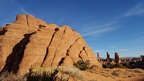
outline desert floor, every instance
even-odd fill
[[[144,81],[144,70],[138,68],[132,69],[123,69],[119,68],[109,69],[99,68],[98,70],[98,68],[90,72],[84,71],[82,71],[84,75],[88,81]]]

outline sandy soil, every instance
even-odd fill
[[[122,68],[107,69],[100,68],[98,69],[92,70],[91,72],[83,71],[84,77],[86,77],[86,80],[89,81],[144,81],[144,70],[136,68],[134,69],[120,69]]]

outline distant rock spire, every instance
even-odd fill
[[[106,52],[107,56],[106,61],[109,62],[111,61],[110,56],[108,52]]]
[[[144,55],[141,55],[140,57],[142,62],[144,62]]]
[[[97,51],[97,60],[100,61],[101,60],[100,55]]]
[[[120,63],[120,60],[119,55],[116,51],[115,53],[115,63]]]

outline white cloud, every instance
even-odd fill
[[[25,13],[26,14],[31,14],[25,10],[23,6],[18,3],[14,0],[11,0],[14,4],[20,8],[21,12]]]
[[[62,23],[65,19],[66,18],[62,18],[58,20],[58,23]]]
[[[92,35],[100,33],[107,32],[113,30],[113,28],[104,28],[100,29],[91,31],[89,31],[86,33],[82,34],[83,37]]]
[[[128,16],[139,15],[144,15],[144,4],[142,3],[140,3],[131,8],[128,12],[124,14],[124,16]]]
[[[98,53],[96,52],[101,53],[105,52],[105,50],[94,50],[94,53]]]
[[[116,46],[110,46],[110,48],[116,48]]]
[[[80,32],[82,35],[84,37],[92,35],[97,35],[95,34],[103,33],[111,31],[115,29],[115,28],[112,26],[118,22],[115,21],[113,22],[111,22],[100,25],[95,26],[91,27],[88,28],[80,31]]]
[[[124,52],[129,50],[127,49],[121,49],[116,52]]]

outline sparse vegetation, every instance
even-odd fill
[[[27,78],[27,81],[44,81],[48,80],[52,81],[54,76],[58,73],[58,71],[56,67],[43,68],[41,66],[40,68],[30,69],[30,72],[24,76]]]
[[[128,69],[128,71],[131,71],[139,73],[143,73],[144,75],[144,70],[139,68],[134,68],[136,69]]]
[[[66,80],[71,77],[74,78],[82,80],[84,78],[82,73],[81,73],[79,69],[73,66],[60,66],[59,65],[58,70],[59,71],[56,77],[60,79],[58,80],[63,80],[61,81]]]
[[[8,73],[9,72],[5,72],[1,74],[0,77],[0,81],[26,81],[26,79],[27,78],[18,76],[12,72]]]
[[[83,78],[83,75],[79,69],[73,66],[57,66],[59,67],[55,67],[43,68],[44,67],[36,68],[32,68],[28,71],[30,72],[26,74],[22,77],[18,76],[15,74],[11,72],[12,73],[5,72],[1,75],[0,76],[0,81],[56,81],[54,80],[59,81],[66,81],[70,78],[73,78],[77,80],[80,79],[78,80],[83,80],[84,76]]]
[[[77,63],[74,63],[74,67],[75,66],[81,70],[89,70],[90,68],[90,60],[82,61],[84,60],[81,60],[77,61]]]
[[[144,70],[138,68],[132,69],[120,69],[122,68],[108,69],[110,68],[98,70],[97,73],[91,73],[88,71],[81,71],[77,68],[74,66],[59,66],[57,67],[42,68],[38,68],[30,69],[29,74],[28,72],[25,76],[21,77],[11,72],[12,73],[5,72],[1,74],[3,75],[0,75],[0,81],[67,81],[71,80],[78,81],[76,80],[81,81],[100,81],[107,80],[107,78],[109,78],[113,79],[109,81],[116,81],[118,77],[122,78],[127,79],[130,81],[132,80],[130,79],[140,79],[136,77],[139,76],[140,76],[141,80],[142,81],[144,80],[142,77],[143,77],[144,71]],[[103,78],[101,79],[100,77],[102,76]]]
[[[123,64],[118,63],[116,64],[110,64],[106,65],[106,68],[112,68],[110,69],[115,68],[125,68],[127,67],[123,66]]]
[[[116,70],[112,72],[112,75],[117,76],[121,75],[120,74],[119,70]]]

